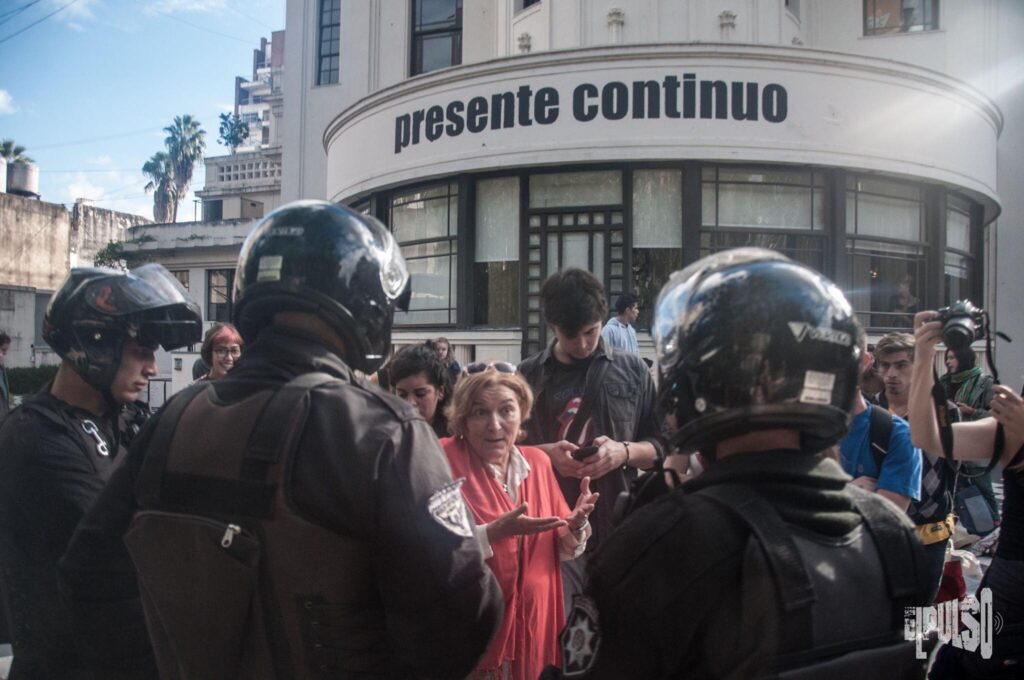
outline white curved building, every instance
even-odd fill
[[[768,246],[815,267],[840,283],[872,335],[909,325],[909,312],[967,298],[995,309],[1001,330],[1024,337],[1024,322],[1013,301],[1022,278],[1016,256],[1024,250],[1024,201],[1019,190],[1024,120],[1024,4],[1008,0],[369,0],[289,0],[287,62],[298,70],[285,95],[285,120],[283,171],[283,198],[322,197],[374,213],[392,227],[414,274],[413,310],[401,318],[398,340],[448,335],[464,357],[520,359],[547,340],[536,299],[545,275],[569,264],[586,267],[603,279],[611,295],[630,290],[641,298],[640,331],[649,320],[652,301],[670,272],[708,253],[740,245]],[[1024,368],[1024,347],[1001,346],[999,367],[1018,373]]]

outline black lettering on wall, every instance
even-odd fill
[[[462,116],[465,106],[461,100],[456,100],[449,103],[446,109],[446,117],[448,121],[446,128],[446,133],[450,136],[457,136],[461,134],[464,128],[464,121]]]
[[[402,149],[409,145],[410,139],[410,118],[409,113],[395,118],[395,154],[400,153]]]
[[[775,123],[783,122],[786,118],[788,113],[788,94],[785,88],[777,84],[770,84],[765,87],[762,93],[762,114],[765,120]]]
[[[712,118],[712,104],[714,104],[714,118],[719,119],[724,119],[728,118],[728,85],[723,81],[701,81],[700,86],[700,116],[703,120]]]
[[[588,83],[583,83],[576,87],[573,94],[573,114],[575,119],[585,123],[595,119],[598,113],[598,105],[587,103],[587,101],[595,99],[598,95],[598,89],[595,85]]]
[[[513,92],[504,92],[506,93],[494,94],[491,98],[490,123],[491,129],[510,128],[514,127],[515,115],[515,98]]]
[[[693,119],[696,115],[696,74],[684,74],[683,79],[683,117],[687,119]]]
[[[557,120],[559,111],[559,94],[556,89],[549,87],[544,87],[537,91],[535,103],[534,117],[540,125],[547,125],[553,123]]]
[[[680,84],[679,80],[674,76],[667,76],[663,82],[665,105],[665,110],[667,118],[680,118],[679,100],[678,102]]]
[[[627,86],[623,82],[613,81],[606,84],[602,90],[602,113],[605,118],[609,120],[618,120],[623,118],[627,115],[629,107],[629,94]]]
[[[485,129],[487,125],[487,100],[482,97],[474,97],[469,101],[467,109],[466,123],[468,131],[472,133],[477,133]]]
[[[738,120],[749,120],[756,121],[758,118],[759,102],[758,91],[758,83],[753,83],[732,82],[732,97],[731,106],[733,119]],[[747,94],[744,97],[744,88]]]
[[[521,126],[528,126],[532,125],[530,113],[532,94],[532,90],[527,84],[519,87],[517,92],[518,106],[518,124]]]
[[[441,137],[443,132],[444,110],[441,106],[432,106],[427,110],[426,115],[425,135],[428,141],[434,141]]]
[[[653,118],[660,118],[661,102],[660,104],[661,87],[657,81],[649,80],[647,81],[633,81],[633,90],[632,118],[636,119]]]

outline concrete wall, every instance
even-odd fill
[[[59,286],[69,269],[69,248],[71,232],[71,216],[64,206],[8,194],[0,194],[0,284],[23,286],[53,290]]]
[[[70,268],[76,266],[91,266],[96,254],[111,241],[124,241],[129,227],[151,223],[147,218],[76,203],[70,212],[61,204],[50,203],[8,194],[0,194],[0,285],[28,286],[46,290],[54,290],[60,285]]]
[[[112,241],[119,242],[125,240],[128,228],[153,222],[141,216],[113,211],[76,202],[71,213],[71,227],[69,261],[71,266],[88,266],[92,264],[97,253]]]

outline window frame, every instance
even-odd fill
[[[465,242],[460,240],[460,233],[464,232],[463,198],[465,193],[463,183],[454,177],[444,181],[402,187],[388,193],[385,208],[387,215],[386,223],[406,263],[437,258],[447,258],[449,262],[448,283],[448,306],[430,309],[396,313],[395,326],[405,328],[441,327],[454,328],[459,323],[461,294],[459,277],[463,267],[462,256]],[[447,234],[400,241],[395,233],[394,212],[397,201],[415,194],[444,187],[444,194],[417,200],[424,201],[444,201],[448,209]],[[402,250],[407,247],[448,243],[447,253],[412,256],[407,256]],[[411,315],[422,311],[447,312],[448,322],[431,322],[415,321]],[[456,202],[456,214],[453,219],[450,211],[453,197]],[[407,315],[411,318],[401,318]]]
[[[340,22],[341,0],[320,0],[318,4],[317,25],[317,37],[316,86],[337,85],[340,80]],[[329,48],[325,52],[325,30],[332,31],[332,37],[326,38]],[[336,37],[333,36],[333,31],[337,31]],[[325,60],[328,67],[325,70]]]
[[[901,14],[898,25],[891,27],[887,26],[880,29],[875,26],[869,26],[869,18],[874,17],[876,13],[868,8],[876,9],[880,0],[863,0],[863,19],[862,24],[863,36],[869,37],[930,32],[940,30],[940,0],[911,0],[921,7],[922,23],[918,24],[905,24],[906,11],[903,6],[907,0],[900,0]]]
[[[455,5],[455,18],[451,26],[444,26],[436,28],[424,29],[417,27],[417,10],[425,0],[410,0],[410,48],[409,73],[410,77],[462,64],[463,0],[451,0]],[[445,66],[427,70],[423,70],[423,39],[432,37],[448,35],[453,35],[451,62]]]
[[[233,314],[233,295],[235,268],[212,268],[206,270],[206,320],[214,322],[231,322]],[[226,279],[226,290],[225,294],[226,302],[214,302],[212,298],[214,287],[212,279],[216,274],[224,274]],[[223,307],[224,311],[223,318],[219,311]],[[214,314],[215,309],[218,313]]]

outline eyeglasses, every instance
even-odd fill
[[[466,368],[467,374],[474,374],[483,372],[489,369],[508,374],[514,374],[516,370],[514,366],[504,361],[488,362],[476,362],[469,364]]]
[[[217,347],[212,350],[213,353],[219,357],[224,358],[230,355],[235,358],[239,357],[242,352],[241,347],[237,346],[231,347]]]

